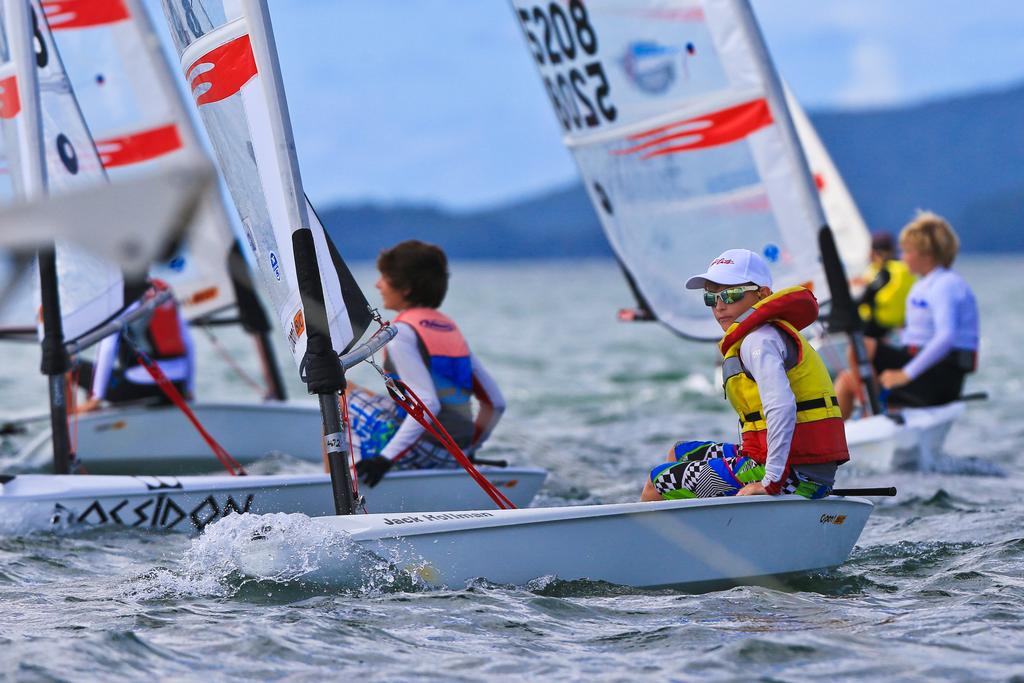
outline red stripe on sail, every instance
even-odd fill
[[[251,79],[258,73],[248,34],[246,34],[215,48],[191,64],[185,72],[191,75],[197,67],[209,65],[210,68],[190,78],[190,85],[194,96],[199,86],[209,84],[210,88],[196,97],[197,106],[225,99],[237,93]]]
[[[149,160],[172,152],[182,148],[182,141],[174,124],[169,124],[160,127],[123,136],[99,141],[96,144],[101,162],[105,168],[129,165]]]
[[[702,8],[693,8],[673,10],[651,10],[643,13],[646,17],[670,21],[693,22],[703,22],[705,18],[704,12]]]
[[[826,183],[824,176],[820,173],[815,173],[813,177],[815,185],[819,192],[824,190]]]
[[[0,81],[0,119],[10,119],[15,117],[21,110],[20,98],[18,92],[17,82],[15,76],[11,76]]]
[[[42,7],[50,29],[54,31],[58,30],[93,27],[110,24],[129,19],[130,15],[127,8],[121,0],[42,0]]]
[[[767,101],[761,98],[712,113],[672,123],[630,136],[626,139],[640,144],[612,152],[618,155],[646,152],[639,158],[644,159],[697,149],[708,148],[731,143],[741,139],[762,128],[772,124],[773,120]],[[687,140],[679,144],[666,144],[680,140]]]

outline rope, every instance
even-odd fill
[[[389,393],[394,401],[405,410],[407,414],[421,424],[428,433],[440,442],[500,509],[515,509],[515,505],[488,480],[477,469],[452,438],[444,427],[407,385],[399,380],[385,376],[385,383]]]
[[[350,469],[350,477],[352,484],[354,499],[359,501],[358,480],[358,476],[355,465],[356,465],[353,449],[353,442],[351,428],[351,423],[349,417],[347,395],[343,390],[340,397],[342,410],[342,420],[346,427],[346,431],[349,448],[348,464]]]
[[[77,358],[71,358],[72,368],[65,376],[66,387],[68,430],[70,435],[71,449],[72,453],[77,454],[78,421],[77,400],[77,390],[79,367]]]
[[[167,397],[180,409],[193,425],[211,449],[213,453],[229,473],[234,476],[246,475],[246,471],[214,438],[203,426],[183,398],[178,390],[159,367],[143,350],[135,341],[130,334],[124,333],[123,336],[133,348],[137,358]]]
[[[210,328],[206,325],[202,325],[201,328],[210,340],[214,348],[221,357],[234,372],[251,388],[262,395],[266,395],[268,391],[267,387],[262,386],[247,373],[241,367],[221,344]]]

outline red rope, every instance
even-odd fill
[[[71,453],[77,453],[78,421],[77,400],[77,380],[79,372],[79,367],[77,358],[72,358],[72,368],[66,375],[67,416],[69,423],[69,428],[71,447]]]
[[[346,427],[346,431],[349,449],[349,457],[347,458],[350,469],[350,477],[352,484],[354,499],[359,501],[358,480],[358,475],[355,466],[356,462],[354,457],[351,424],[349,418],[347,396],[344,390],[341,394],[342,419]]]
[[[180,393],[158,365],[143,352],[126,334],[125,337],[135,350],[138,359],[163,392],[186,416],[209,446],[216,457],[229,473],[234,476],[246,475],[246,472],[240,463],[227,452],[202,425],[184,400]]]
[[[401,381],[389,378],[386,382],[387,389],[393,400],[411,417],[421,424],[427,432],[437,439],[495,503],[499,509],[515,509],[515,505],[486,478],[477,469],[452,438],[444,427],[407,385]]]

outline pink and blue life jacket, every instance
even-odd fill
[[[393,321],[408,324],[416,332],[419,349],[425,364],[429,371],[442,407],[437,417],[458,445],[464,449],[470,444],[474,435],[474,424],[470,399],[473,393],[473,373],[469,347],[458,328],[452,320],[435,309],[420,307],[403,310]],[[385,352],[384,367],[389,374],[397,378],[397,370]]]

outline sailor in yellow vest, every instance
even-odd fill
[[[809,290],[796,286],[773,293],[771,275],[765,262],[756,253],[743,249],[732,249],[712,261],[706,272],[688,279],[687,289],[703,289],[704,300],[725,333],[718,347],[723,355],[723,381],[725,394],[740,419],[741,444],[700,441],[677,442],[666,461],[652,470],[641,497],[642,501],[702,497],[794,493],[809,498],[822,498],[830,493],[838,466],[849,459],[844,428],[831,380],[823,361],[798,331],[817,319],[818,304]]]
[[[904,325],[907,298],[915,278],[906,265],[895,257],[894,240],[888,232],[877,232],[872,237],[870,259],[870,265],[864,276],[853,284],[866,284],[863,294],[858,299],[860,315],[865,324],[864,335],[882,340]]]
[[[410,239],[380,253],[377,263],[381,276],[377,284],[384,308],[398,312],[394,320],[397,334],[384,353],[384,368],[389,375],[400,378],[423,402],[442,424],[456,443],[471,457],[489,436],[504,412],[505,401],[495,381],[469,346],[455,322],[438,310],[447,292],[449,275],[446,255],[438,246]],[[359,459],[355,466],[361,480],[372,487],[392,468],[403,469],[454,468],[459,466],[454,457],[415,420],[406,418],[387,395],[377,395],[359,386],[349,392],[351,427]],[[477,409],[474,416],[471,397],[477,400]]]

